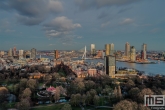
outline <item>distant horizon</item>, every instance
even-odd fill
[[[148,50],[164,50],[165,44],[165,13],[164,15],[165,6],[164,8],[165,0],[144,0],[102,0],[61,0],[27,0],[23,2],[19,0],[0,0],[0,24],[1,22],[0,31],[0,50],[7,50],[12,47],[16,46],[20,49],[28,50],[34,47],[40,50],[52,50],[56,49],[61,50],[78,50],[83,48],[86,44],[89,48],[90,44],[95,44],[97,49],[103,49],[105,44],[114,43],[116,50],[123,50],[126,42],[129,42],[131,46],[132,44],[137,50],[141,49],[141,45],[145,42],[148,46]]]

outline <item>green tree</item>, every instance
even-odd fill
[[[24,78],[20,80],[19,86],[20,88],[24,88],[25,90],[26,86],[28,80],[25,78]]]
[[[72,94],[70,99],[70,103],[71,105],[76,106],[76,95],[74,94]]]
[[[98,95],[95,95],[93,99],[93,101],[94,105],[98,106],[100,101],[100,99]]]
[[[86,101],[87,97],[84,93],[81,97],[81,101],[83,105],[86,105]]]
[[[140,89],[136,87],[135,88],[131,88],[128,93],[130,94],[128,95],[132,98],[130,99],[137,100],[137,96],[140,91]]]
[[[127,100],[123,100],[119,102],[114,106],[114,110],[137,110],[138,106],[136,102],[131,102]]]
[[[37,87],[37,83],[38,84],[36,80],[34,79],[29,79],[27,82],[26,86],[32,90],[30,91],[34,91]]]
[[[20,99],[22,100],[18,103],[16,104],[18,105],[16,105],[19,110],[29,110],[30,108],[30,104],[28,99],[26,98],[24,99]]]
[[[80,93],[84,90],[85,86],[83,82],[78,82],[77,87],[77,88]]]
[[[144,96],[147,95],[153,95],[154,93],[151,89],[147,88],[143,89],[140,93],[139,91],[138,95],[137,99],[138,97],[138,102],[144,103]]]
[[[70,104],[66,104],[60,109],[63,110],[72,110],[72,108]]]
[[[8,89],[5,87],[0,87],[0,102],[2,102],[7,101],[4,99],[8,98],[6,96],[8,93]]]
[[[143,105],[145,104],[139,104],[138,106],[138,110],[152,110],[146,106]]]
[[[22,98],[25,98],[30,97],[32,92],[31,92],[30,88],[26,88],[23,92],[22,94]]]
[[[56,103],[60,98],[60,90],[58,86],[56,89],[56,91],[53,97]]]
[[[126,87],[129,89],[135,86],[135,84],[133,80],[129,79],[127,83],[126,82]]]

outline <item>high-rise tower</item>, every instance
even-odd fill
[[[11,47],[10,50],[8,52],[8,57],[12,57],[13,56]]]
[[[114,53],[114,44],[113,43],[111,44],[105,44],[105,53],[106,57],[108,55],[113,55]]]
[[[16,47],[14,47],[13,50],[13,56],[16,56]]]
[[[91,44],[91,53],[92,55],[96,54],[95,44]]]
[[[23,59],[24,51],[25,50],[19,50],[19,59]]]
[[[105,67],[105,73],[111,77],[115,77],[115,73],[116,69],[115,70],[116,66],[116,60],[115,56],[111,55],[107,55],[109,56],[105,56],[105,65],[104,63]]]
[[[59,54],[58,50],[54,50],[54,59],[58,59],[59,58]]]
[[[125,56],[129,57],[130,53],[130,44],[127,42],[126,41],[125,48]]]
[[[136,51],[134,46],[131,46],[130,51],[130,61],[135,62],[136,60]]]
[[[31,57],[32,59],[36,59],[36,50],[37,49],[33,48],[31,50]]]
[[[141,54],[141,59],[145,60],[146,58],[147,60],[147,53],[146,55],[147,49],[147,44],[144,44],[143,42]]]

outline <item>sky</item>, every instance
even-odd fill
[[[132,46],[135,46],[136,50],[140,50],[143,43],[147,44],[147,50],[165,50],[165,0],[0,0],[0,50],[8,50],[14,46],[18,49],[29,50],[32,48],[36,48],[38,50],[80,50],[86,46],[89,51],[90,47],[90,44],[95,44],[97,50],[104,49],[106,43],[107,44],[114,43],[115,50],[124,50],[126,41]]]

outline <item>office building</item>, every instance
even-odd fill
[[[99,50],[98,49],[97,56],[95,57],[100,58],[102,58],[103,54],[103,51]]]
[[[105,56],[110,55],[110,44],[105,44]]]
[[[147,49],[147,44],[143,44],[142,47],[141,55],[141,59],[145,60],[146,58],[147,60],[147,53],[146,55]]]
[[[58,50],[54,50],[54,59],[58,59],[59,58],[59,54]]]
[[[14,47],[13,50],[13,56],[16,56],[16,47]]]
[[[130,61],[135,62],[136,60],[136,51],[134,46],[131,46],[130,51]]]
[[[12,57],[13,56],[11,47],[10,50],[8,52],[8,57]]]
[[[130,44],[127,42],[125,45],[125,56],[128,57],[129,57],[130,53]]]
[[[91,44],[91,55],[95,55],[96,53],[95,44]]]
[[[37,49],[33,48],[31,50],[31,57],[32,59],[36,59],[36,53],[37,55],[36,51],[36,50]]]
[[[22,57],[27,58],[31,58],[31,51],[24,51],[24,56]]]
[[[24,54],[24,50],[19,50],[19,59],[23,59]]]
[[[105,67],[105,73],[111,77],[115,78],[113,77],[115,77],[116,65],[116,60],[115,56],[109,55],[107,56],[105,56],[105,65],[104,63]]]
[[[108,55],[114,55],[114,44],[113,43],[111,44],[105,44],[105,53],[106,57]]]
[[[2,57],[6,54],[5,53],[4,51],[0,51],[0,57]]]

